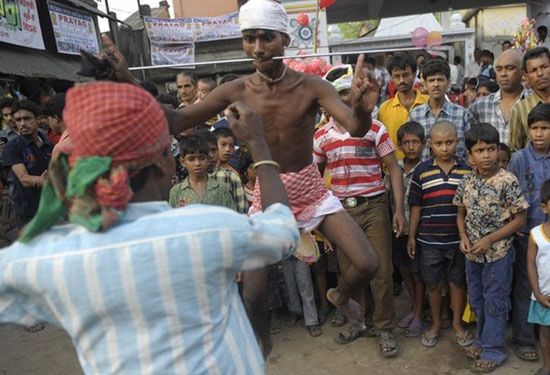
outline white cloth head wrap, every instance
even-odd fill
[[[333,81],[329,81],[335,88],[337,92],[344,90],[350,90],[352,85],[353,79],[353,67],[348,64],[343,65],[339,65],[332,68],[326,73],[323,79],[328,81],[328,75],[332,72],[338,70],[342,70],[346,71],[346,73]]]
[[[288,17],[285,8],[279,3],[273,0],[250,0],[240,8],[239,15],[239,24],[241,31],[249,29],[262,29],[276,31],[289,35],[287,27],[288,23]]]

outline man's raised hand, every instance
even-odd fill
[[[122,82],[133,83],[137,83],[137,80],[132,75],[128,69],[127,63],[125,59],[111,39],[107,34],[101,34],[102,39],[107,51],[102,51],[99,56],[100,59],[106,59],[114,70],[115,76],[118,82]]]
[[[263,123],[260,115],[240,102],[235,102],[226,108],[225,113],[231,128],[235,134],[236,138],[241,140],[248,144],[260,142],[265,142],[263,128]]]
[[[365,71],[364,62],[365,57],[362,53],[358,59],[355,69],[351,91],[352,106],[354,110],[366,113],[372,113],[379,99],[379,93],[380,89],[371,76]]]

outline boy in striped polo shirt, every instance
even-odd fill
[[[397,354],[397,345],[393,336],[395,308],[393,298],[391,229],[381,163],[385,165],[390,174],[396,209],[393,222],[397,236],[401,235],[400,227],[405,225],[403,175],[394,155],[395,147],[382,123],[373,120],[370,129],[364,137],[358,138],[353,137],[331,117],[329,122],[319,129],[314,135],[314,157],[322,173],[327,166],[332,177],[331,186],[333,194],[341,200],[348,213],[357,221],[371,242],[380,259],[381,266],[375,277],[376,293],[372,318],[374,327],[367,334],[379,334],[381,355],[389,357]],[[350,94],[352,71],[350,65],[334,67],[325,78],[333,84],[344,103],[351,107]],[[352,324],[346,332],[340,333],[336,340],[339,344],[345,344],[365,333]],[[342,251],[337,251],[340,270],[347,270],[352,263]],[[367,286],[353,297],[365,308],[366,304],[364,292]]]
[[[452,203],[457,188],[464,175],[469,174],[471,170],[464,161],[455,156],[458,143],[456,128],[451,122],[437,122],[431,129],[429,143],[434,157],[424,162],[417,167],[412,179],[409,195],[410,217],[409,240],[407,246],[407,250],[411,258],[418,256],[418,263],[421,275],[428,289],[430,309],[433,321],[432,325],[422,336],[421,343],[428,348],[437,344],[441,327],[441,295],[444,281],[449,281],[451,306],[453,313],[453,328],[459,345],[466,346],[471,344],[473,337],[463,326],[461,320],[465,305],[465,259],[459,248],[460,240],[457,225],[457,207]]]

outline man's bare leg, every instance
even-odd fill
[[[243,273],[243,298],[247,313],[255,333],[259,340],[262,353],[265,360],[270,354],[273,346],[273,342],[270,335],[270,331],[267,306],[267,282],[269,271],[269,267]]]
[[[351,265],[347,270],[343,271],[337,287],[338,288],[329,290],[327,296],[331,302],[345,314],[350,315],[346,317],[352,322],[361,320],[365,317],[357,315],[361,312],[359,304],[355,302],[350,306],[350,297],[353,291],[362,285],[365,285],[365,281],[372,278],[380,266],[380,261],[372,245],[365,235],[363,231],[353,218],[345,211],[339,212],[326,216],[318,229],[335,247],[344,252],[351,261]],[[358,311],[349,311],[352,309]]]

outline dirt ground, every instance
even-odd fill
[[[468,359],[456,343],[451,330],[445,330],[437,347],[429,349],[422,347],[418,339],[405,338],[399,329],[395,331],[400,351],[397,357],[390,359],[384,358],[378,353],[377,338],[361,338],[350,344],[343,346],[336,344],[333,339],[341,329],[334,328],[327,324],[323,328],[323,335],[312,339],[301,322],[292,328],[284,328],[280,334],[274,336],[275,345],[272,359],[267,364],[267,375],[365,375],[392,374],[415,375],[462,375],[469,374],[472,361]],[[0,375],[81,375],[82,373],[70,340],[63,331],[48,326],[45,330],[32,334],[21,327],[5,326],[0,329]],[[540,362],[532,363],[519,361],[512,352],[508,362],[493,374],[500,375],[532,375],[540,366]],[[407,298],[402,296],[397,299],[398,315],[401,316],[406,311]]]

